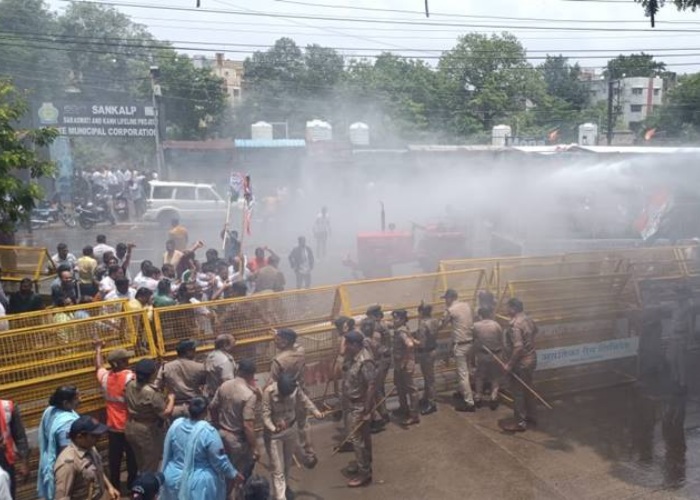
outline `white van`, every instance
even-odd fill
[[[216,191],[212,184],[205,184],[181,182],[151,181],[147,201],[147,209],[143,217],[144,221],[156,221],[164,227],[169,227],[172,219],[178,218],[185,223],[200,221],[220,221],[222,225],[226,215],[227,203]]]

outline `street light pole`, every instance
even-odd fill
[[[151,66],[150,72],[152,87],[152,103],[154,111],[155,123],[156,126],[155,135],[156,155],[157,169],[159,179],[163,179],[163,173],[165,169],[165,164],[160,133],[161,128],[160,119],[159,99],[162,95],[161,86],[156,82],[160,74],[159,66]]]
[[[610,78],[607,83],[608,83],[608,89],[607,112],[607,145],[610,146],[612,142],[613,136],[613,97],[614,81]]]

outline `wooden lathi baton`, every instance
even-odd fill
[[[530,393],[542,403],[548,409],[552,410],[553,408],[550,404],[519,376],[511,371],[510,375],[519,383]],[[482,345],[483,349],[494,358],[504,371],[508,371],[505,364],[503,362],[495,353],[486,346]]]
[[[343,446],[350,440],[355,433],[359,431],[362,426],[370,422],[364,420],[359,423],[333,451],[332,456],[338,453]],[[396,386],[394,386],[389,393],[386,394],[372,409],[369,413],[371,415],[376,411],[379,406],[385,402],[394,392],[396,390]]]

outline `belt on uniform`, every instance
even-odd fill
[[[432,352],[436,350],[435,348],[429,349],[420,348],[416,348],[415,351],[417,353],[428,353]]]
[[[142,418],[131,416],[129,416],[129,419],[135,422],[143,424],[149,424],[160,423],[162,419],[158,418]]]
[[[455,345],[463,345],[472,344],[473,342],[473,340],[466,340],[468,341],[463,341],[455,342]]]

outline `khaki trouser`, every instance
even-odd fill
[[[436,354],[434,350],[429,352],[416,353],[416,360],[420,366],[421,372],[424,379],[424,386],[423,397],[422,399],[429,403],[434,403],[436,398],[435,379],[435,364]]]
[[[394,371],[394,383],[396,387],[401,410],[407,412],[410,418],[418,418],[419,413],[418,402],[418,393],[413,376],[415,365],[414,361],[410,361],[404,365],[400,360],[396,360]]]
[[[467,404],[474,404],[474,400],[470,382],[470,364],[472,361],[472,349],[473,345],[471,342],[466,344],[455,344],[453,350],[455,357],[459,391]]]
[[[354,430],[362,423],[364,424],[350,437],[349,441],[353,446],[358,469],[358,476],[363,478],[372,476],[372,452],[371,431],[369,421],[362,421],[364,406],[360,403],[347,402],[346,407],[347,409],[344,414],[345,424],[346,429],[350,432]]]
[[[502,376],[502,368],[488,353],[477,353],[476,358],[475,387],[475,400],[480,401],[484,393],[484,388],[486,384],[490,384],[491,390],[488,400],[496,401],[498,397],[498,393]]]
[[[376,361],[377,370],[376,377],[376,401],[379,401],[383,399],[385,395],[385,388],[386,380],[391,364],[391,358],[387,356],[381,356]],[[386,405],[386,401],[384,401],[377,409],[378,414],[388,419],[389,417],[388,411]]]
[[[249,474],[253,463],[253,453],[243,433],[235,433],[222,429],[219,432],[225,451],[229,459],[236,469],[242,474]],[[235,500],[237,497],[237,490],[235,487],[228,495],[229,500]]]
[[[316,454],[312,444],[310,432],[310,425],[308,420],[306,407],[301,402],[296,409],[296,423],[298,434],[298,438],[300,449],[303,453],[305,462],[316,457]]]
[[[287,487],[286,479],[290,468],[292,464],[293,457],[298,447],[298,431],[294,426],[274,435],[267,431],[264,434],[264,442],[270,461],[270,466],[272,481],[272,486],[273,500],[286,500],[285,492]]]
[[[155,473],[159,471],[159,465],[162,458],[165,434],[163,426],[160,422],[146,423],[129,419],[126,424],[125,433],[126,438],[134,453],[136,459],[139,475],[148,472]]]
[[[510,386],[514,401],[514,413],[515,419],[518,424],[522,424],[535,419],[537,403],[533,395],[522,386],[514,377],[510,377]],[[523,363],[513,369],[513,373],[517,375],[527,384],[533,388],[533,377],[536,366],[536,357],[534,362]]]

